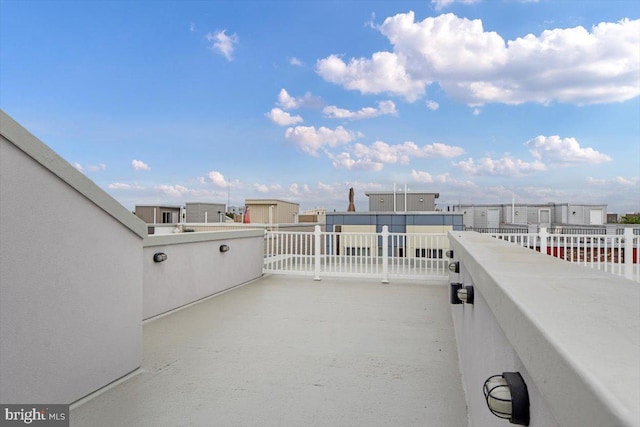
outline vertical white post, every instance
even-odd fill
[[[157,209],[155,208],[153,208],[153,224],[155,225],[157,222]]]
[[[389,284],[388,263],[389,258],[388,253],[389,248],[388,243],[389,235],[388,226],[384,225],[382,229],[382,275],[383,275],[382,279],[382,283]]]
[[[404,212],[407,212],[407,184],[405,184],[404,193]]]
[[[393,206],[394,212],[397,212],[397,203],[396,198],[397,200],[396,191],[396,185],[394,182],[393,199]]]
[[[538,235],[540,239],[540,252],[546,255],[547,253],[547,241],[548,235],[547,228],[545,227],[540,227],[540,229]]]
[[[314,281],[321,281],[320,273],[321,269],[321,229],[319,225],[314,226]]]
[[[625,278],[633,280],[633,243],[634,237],[633,230],[630,226],[624,229],[624,241],[625,239],[624,248],[624,274]]]
[[[205,215],[204,222],[207,223],[208,223],[208,212],[205,211]]]
[[[515,224],[515,198],[512,198],[512,207],[511,218],[512,216],[511,223],[514,224]]]

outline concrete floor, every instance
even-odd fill
[[[138,374],[72,410],[71,426],[339,426],[467,426],[467,417],[446,282],[428,284],[397,280],[386,286],[374,280],[324,279],[317,283],[309,278],[285,276],[267,276],[252,283],[144,324],[144,362]]]

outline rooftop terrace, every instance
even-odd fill
[[[550,235],[547,231],[495,237],[461,231],[391,233],[383,226],[381,232],[282,232],[257,229],[147,236],[144,224],[0,110],[0,405],[72,404],[71,423],[75,426],[207,426],[278,425],[507,426],[489,411],[482,387],[490,376],[520,376],[528,391],[511,395],[527,413],[529,427],[640,427],[640,289],[636,267],[640,264],[640,237],[627,230],[621,235]]]
[[[298,277],[271,275],[145,323],[143,328],[144,357],[141,369],[130,378],[74,409],[71,414],[72,426],[133,426],[204,425],[233,426],[383,426],[467,426],[467,414],[459,367],[446,281],[427,283],[400,281],[385,286],[378,280],[325,279],[320,282]]]

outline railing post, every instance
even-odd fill
[[[634,239],[633,228],[628,227],[624,229],[624,241],[625,239],[624,248],[624,274],[625,278],[633,280],[633,243]]]
[[[547,253],[547,240],[549,233],[548,235],[547,228],[545,227],[540,227],[540,229],[538,235],[540,239],[540,252],[546,255]]]
[[[320,273],[321,269],[321,229],[319,225],[314,226],[314,281],[321,281]]]
[[[382,228],[382,276],[382,283],[389,284],[388,264],[389,256],[388,252],[389,248],[388,242],[389,236],[388,226],[384,225]]]

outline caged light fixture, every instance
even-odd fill
[[[445,252],[446,256],[451,259],[454,257],[454,251],[450,249]]]
[[[473,304],[474,300],[474,293],[473,286],[465,286],[461,283],[450,283],[450,304]]]
[[[457,261],[453,262],[451,262],[448,264],[448,268],[450,272],[455,273],[459,273],[459,262]]]
[[[222,245],[221,245],[219,249],[220,251],[220,252],[224,253],[229,251],[230,249],[230,247],[228,245],[224,244]]]
[[[494,375],[486,380],[483,387],[486,402],[489,409],[494,415],[500,418],[507,419],[513,424],[528,426],[530,421],[529,398],[526,384],[519,372],[505,372],[501,375]]]
[[[157,252],[159,253],[155,253],[153,257],[154,262],[159,263],[164,261],[168,258],[166,254],[165,253]]]

